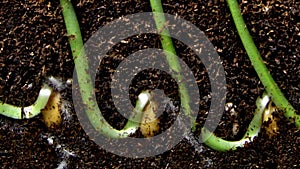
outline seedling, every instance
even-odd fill
[[[253,66],[259,78],[266,89],[268,96],[269,94],[278,109],[284,112],[285,117],[295,123],[297,127],[300,127],[300,115],[295,114],[295,110],[285,97],[276,83],[269,72],[269,71],[264,63],[259,51],[254,43],[245,23],[240,11],[238,3],[236,0],[227,0],[228,5],[230,9],[235,25],[244,47]]]

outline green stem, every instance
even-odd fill
[[[170,68],[173,71],[172,76],[179,84],[179,92],[182,105],[183,111],[186,115],[191,117],[191,121],[193,122],[195,121],[194,117],[191,116],[191,109],[189,104],[190,100],[187,89],[185,83],[182,82],[183,77],[181,73],[181,68],[179,60],[170,35],[169,31],[165,27],[167,22],[166,21],[163,10],[161,1],[159,0],[150,0],[151,7],[153,12],[154,18],[156,24],[157,30],[160,34],[162,47],[166,56],[166,59]],[[193,130],[195,130],[195,124],[193,124]]]
[[[263,61],[261,56],[253,41],[251,36],[244,21],[240,11],[238,2],[235,0],[227,0],[228,5],[230,9],[234,22],[241,40],[250,60],[261,81],[269,95],[271,96],[272,100],[278,108],[284,112],[285,117],[286,117],[296,124],[297,127],[300,127],[300,116],[295,113],[295,110],[285,97],[276,83],[273,79],[266,66]]]
[[[140,99],[137,101],[136,106],[131,116],[132,122],[130,118],[125,126],[122,130],[117,130],[112,127],[103,117],[96,101],[93,96],[94,90],[91,77],[89,73],[89,68],[88,59],[85,54],[79,25],[77,19],[76,14],[72,5],[71,1],[67,0],[60,0],[60,3],[63,10],[63,14],[66,27],[70,45],[75,65],[81,97],[84,107],[85,111],[90,122],[94,127],[97,131],[111,138],[122,138],[127,137],[138,129],[139,125],[140,124],[134,121],[141,121],[143,107],[147,104],[148,100],[141,101]],[[149,96],[148,91],[143,91],[139,96],[145,95]]]
[[[0,102],[0,114],[1,114],[8,117],[16,119],[31,118],[37,115],[41,112],[42,109],[44,109],[48,101],[51,94],[52,90],[49,86],[45,85],[44,85],[40,91],[37,99],[34,104],[31,105],[26,107],[20,107]]]
[[[265,93],[264,93],[262,98],[257,98],[256,103],[257,108],[256,108],[254,116],[251,122],[250,123],[245,135],[244,136],[241,140],[237,141],[228,141],[218,137],[208,130],[204,128],[203,127],[201,132],[202,136],[202,139],[206,141],[203,142],[208,146],[215,150],[220,151],[236,150],[239,147],[243,147],[246,142],[251,142],[258,134],[260,130],[262,123],[262,119],[263,113],[267,105],[270,100],[270,97]]]

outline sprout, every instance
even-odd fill
[[[52,92],[52,90],[48,85],[44,85],[41,89],[39,93],[38,97],[34,104],[26,107],[20,107],[9,104],[4,103],[0,101],[0,114],[2,114],[2,115],[16,119],[31,118],[39,114],[44,107],[45,107]]]
[[[272,77],[263,61],[263,60],[256,46],[255,45],[251,36],[244,21],[240,11],[238,2],[235,0],[227,0],[228,5],[230,9],[235,25],[241,40],[249,58],[258,76],[265,88],[267,92],[268,93],[279,110],[283,111],[286,118],[287,118],[296,124],[297,127],[300,128],[300,115],[295,114],[295,110],[285,97],[276,83]]]
[[[208,130],[204,128],[202,128],[202,138],[205,144],[215,150],[222,151],[234,150],[238,147],[244,147],[245,143],[253,141],[254,137],[256,137],[258,134],[261,128],[262,122],[262,118],[264,111],[267,111],[267,106],[270,101],[270,98],[265,92],[262,97],[262,98],[258,97],[256,101],[256,108],[253,119],[250,123],[246,133],[241,140],[237,141],[228,141],[218,137]]]
[[[122,130],[118,130],[114,128],[105,120],[100,111],[97,103],[95,99],[88,99],[93,98],[92,94],[94,88],[92,83],[93,81],[90,74],[86,73],[86,70],[89,70],[89,65],[88,60],[85,54],[81,33],[78,21],[73,7],[71,1],[67,0],[60,0],[62,11],[67,32],[67,36],[69,37],[69,42],[72,53],[76,71],[78,79],[79,88],[82,100],[85,106],[84,107],[85,112],[90,122],[96,131],[104,135],[111,138],[125,138],[132,134],[136,132],[139,127],[139,123],[141,120],[144,107],[147,103],[149,99],[146,97],[141,101],[140,99],[137,100],[136,105],[130,117],[125,126]],[[140,94],[139,98],[149,95],[148,91],[144,91]]]

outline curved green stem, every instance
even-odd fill
[[[230,9],[235,25],[244,47],[250,59],[253,66],[266,90],[271,97],[272,100],[278,108],[284,112],[285,117],[286,117],[295,123],[297,127],[300,127],[300,115],[295,114],[295,110],[285,97],[276,83],[272,77],[263,61],[261,56],[253,41],[251,36],[244,21],[240,11],[238,2],[235,0],[227,0],[228,5]]]
[[[0,114],[11,118],[18,119],[31,118],[37,115],[41,112],[42,109],[44,109],[48,101],[51,94],[52,90],[49,86],[45,85],[44,85],[40,91],[37,99],[34,104],[31,105],[26,107],[20,107],[9,104],[3,103],[0,100]]]
[[[104,118],[99,110],[98,105],[95,99],[92,99],[94,90],[91,77],[91,75],[85,72],[89,72],[89,68],[88,59],[85,54],[79,25],[77,19],[76,14],[73,8],[72,3],[68,0],[60,0],[60,3],[63,10],[63,14],[66,27],[70,45],[75,65],[81,97],[84,107],[85,111],[90,122],[97,131],[111,138],[122,138],[127,137],[138,129],[139,123],[133,121],[141,121],[143,107],[148,103],[147,96],[145,101],[138,100],[131,116],[132,121],[129,119],[125,127],[121,130],[114,129]],[[143,91],[139,96],[149,95],[148,91]]]
[[[263,113],[267,105],[270,100],[270,97],[265,93],[264,93],[262,98],[257,98],[256,103],[257,108],[256,108],[253,119],[250,123],[245,135],[244,135],[242,139],[238,141],[228,141],[218,137],[208,130],[204,128],[202,128],[201,135],[202,135],[202,139],[206,141],[203,142],[210,147],[215,150],[222,151],[234,150],[238,147],[243,147],[246,142],[250,142],[253,141],[254,137],[257,136],[261,128],[262,123],[262,119]]]

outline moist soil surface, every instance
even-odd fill
[[[72,101],[72,86],[66,84],[63,89],[56,88],[61,92],[65,105],[62,112],[63,122],[59,126],[47,128],[39,115],[31,119],[16,120],[0,115],[0,163],[2,168],[56,168],[60,165],[65,164],[66,168],[300,168],[299,150],[300,146],[300,133],[293,123],[289,122],[279,111],[273,115],[277,117],[278,134],[272,135],[267,133],[269,127],[266,123],[254,141],[235,151],[219,152],[197,142],[185,139],[168,151],[156,156],[144,158],[132,158],[122,157],[109,152],[97,145],[83,129],[77,118]],[[61,9],[58,1],[38,0],[16,1],[1,0],[0,5],[0,96],[2,101],[19,106],[27,106],[34,102],[43,83],[47,83],[47,77],[52,76],[61,78],[64,83],[73,76],[74,66],[64,23]],[[253,116],[256,98],[262,95],[264,89],[251,64],[240,41],[228,8],[225,1],[165,0],[163,4],[164,12],[179,16],[195,25],[202,30],[214,46],[222,60],[226,76],[226,103],[233,103],[234,109],[225,110],[218,127],[214,133],[218,136],[228,140],[239,140],[245,132]],[[287,98],[296,110],[300,110],[300,85],[299,81],[300,69],[300,22],[296,20],[300,15],[300,2],[293,0],[288,1],[280,0],[257,1],[239,1],[244,18],[254,40],[265,62],[273,77]],[[118,65],[129,55],[139,50],[149,48],[161,48],[159,36],[152,34],[145,34],[126,38],[124,42],[116,45],[108,52],[103,65],[99,69],[96,79],[96,93],[100,109],[110,124],[116,128],[122,128],[126,120],[118,113],[113,105],[109,90],[111,78]],[[85,42],[101,27],[118,18],[130,14],[152,11],[148,1],[95,1],[72,1],[75,8],[81,28],[83,38]],[[196,78],[200,91],[200,108],[197,120],[201,125],[205,120],[205,114],[209,110],[210,96],[210,84],[205,67],[199,60],[195,60],[195,54],[181,42],[174,40],[178,56],[187,62]],[[178,99],[176,84],[172,78],[165,73],[153,69],[141,72],[135,77],[130,86],[130,98],[133,106],[138,93],[143,89],[162,89],[168,96],[174,100]],[[161,132],[170,126],[174,120],[171,115],[164,114],[160,120]],[[138,131],[135,137],[143,137]]]

